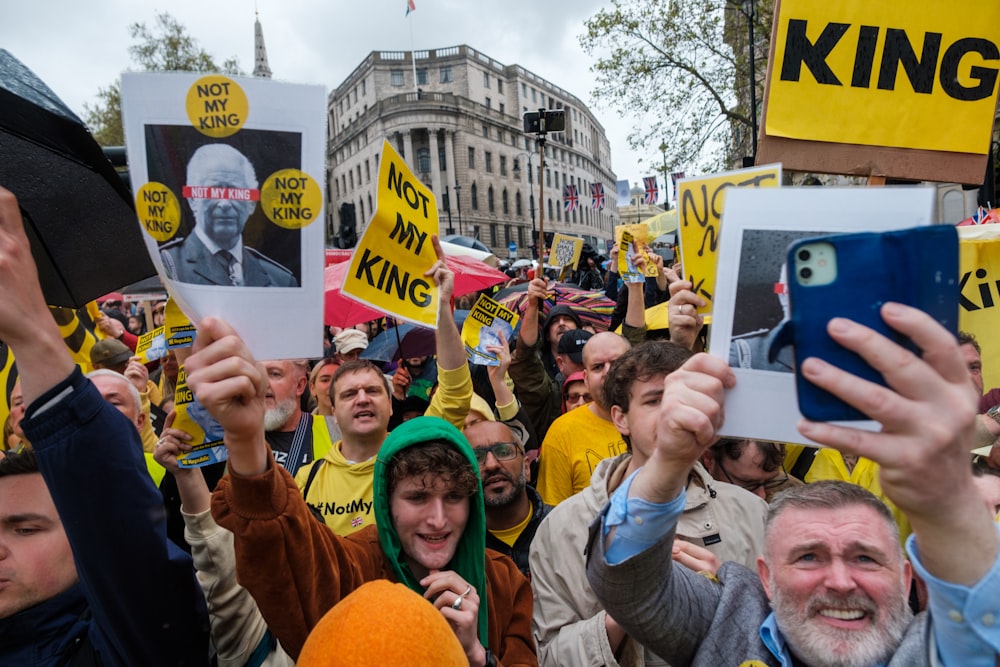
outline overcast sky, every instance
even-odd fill
[[[586,103],[605,128],[611,145],[613,168],[618,178],[637,184],[660,159],[658,144],[638,153],[629,150],[626,139],[631,121],[620,118],[617,112],[593,104],[590,59],[578,44],[585,20],[607,4],[598,0],[504,0],[498,3],[479,0],[415,0],[417,10],[405,19],[406,0],[257,0],[270,66],[276,79],[335,87],[373,50],[419,50],[467,44],[506,65],[518,64],[562,87]],[[112,82],[130,64],[128,25],[142,21],[152,28],[156,13],[165,10],[172,14],[217,62],[236,55],[242,71],[253,71],[254,0],[173,0],[159,4],[140,0],[6,0],[0,19],[0,45],[26,64],[81,118],[84,103],[95,104],[97,89]]]

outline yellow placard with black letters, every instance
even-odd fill
[[[774,26],[765,129],[768,136],[815,141],[978,154],[988,153],[997,99],[998,70],[1000,63],[1000,4],[994,0],[886,0],[878,3],[867,0],[781,0]]]
[[[342,288],[342,293],[400,319],[435,329],[437,324],[439,290],[430,277],[423,275],[437,259],[431,238],[439,229],[438,212],[434,195],[410,170],[400,155],[386,141],[383,145],[379,172],[376,210],[356,248]]]

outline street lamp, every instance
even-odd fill
[[[452,226],[451,205],[450,207],[451,202],[450,198],[449,187],[450,186],[446,185],[444,194],[445,202],[448,218],[448,224],[447,233],[450,235],[454,234],[454,227]]]
[[[461,186],[457,179],[456,180],[454,188],[457,207],[459,228],[459,234],[463,236],[461,212],[460,193]]]
[[[668,146],[665,141],[661,143],[660,148],[663,156],[664,190],[664,210],[669,210],[670,198],[670,191],[668,188],[669,177],[667,167],[667,161],[666,154]]]
[[[535,211],[532,187],[532,181],[533,169],[531,159],[538,153],[518,152],[518,157],[526,156],[529,166],[528,171],[529,197],[528,204],[530,212],[532,234],[531,235],[532,243],[536,243],[535,236],[536,232],[535,225]],[[515,161],[514,170],[516,176],[521,170],[519,161]]]

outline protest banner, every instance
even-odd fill
[[[557,267],[561,269],[568,267],[572,269],[576,267],[579,261],[584,243],[582,238],[567,235],[559,233],[555,233],[549,249],[549,258],[547,262],[550,266]]]
[[[651,242],[661,235],[660,230],[670,223],[663,223],[662,213],[646,221],[616,226],[614,230],[615,241],[621,246],[623,235],[628,234],[630,239],[628,247],[628,254],[625,261],[629,272],[634,272],[635,268],[631,259],[637,254],[643,257],[645,261],[645,277],[656,277],[658,273],[657,266],[651,259],[648,249]],[[619,266],[623,266],[620,252],[619,257]],[[628,282],[640,282],[637,280],[629,280]]]
[[[198,401],[187,385],[185,368],[181,366],[178,371],[174,400],[176,415],[173,427],[181,430],[190,435],[191,439],[188,443],[192,447],[190,451],[177,457],[178,465],[183,468],[201,467],[227,460],[228,453],[223,443],[224,429]]]
[[[513,338],[519,319],[517,314],[482,293],[463,323],[462,337],[468,359],[475,365],[499,366],[499,361],[496,353],[488,351],[487,347],[503,345],[509,343]],[[502,342],[500,336],[501,332],[506,343]]]
[[[624,283],[641,283],[645,281],[645,276],[643,272],[638,270],[634,263],[634,256],[639,252],[636,248],[636,240],[631,231],[623,229],[619,233],[616,228],[616,236],[619,236],[618,271],[620,277]]]
[[[180,308],[177,302],[172,298],[167,301],[164,312],[164,333],[167,349],[173,349],[189,347],[193,345],[196,332],[195,327]]]
[[[960,240],[960,272],[959,329],[976,336],[982,347],[983,379],[986,390],[1000,386],[1000,347],[992,343],[1000,326],[1000,224],[985,224],[957,228]]]
[[[786,169],[980,184],[984,173],[997,101],[998,58],[999,54],[996,26],[1000,24],[1000,5],[993,0],[962,0],[946,3],[930,0],[890,0],[882,3],[853,0],[832,3],[815,0],[780,0],[775,7],[758,162],[782,162]]]
[[[135,353],[143,364],[158,360],[167,354],[167,346],[165,334],[165,326],[161,326],[139,336],[136,346]]]
[[[720,436],[814,445],[798,432],[796,425],[801,417],[798,409],[792,348],[780,347],[772,360],[768,354],[777,329],[788,316],[785,263],[789,243],[802,238],[842,232],[883,231],[928,225],[933,222],[935,190],[931,188],[739,188],[728,193],[724,232],[720,241],[716,299],[709,341],[709,353],[728,361],[738,382],[727,394],[725,405],[726,418]],[[870,269],[882,279],[892,274],[893,267],[881,266]],[[877,428],[877,422],[850,422],[865,428]]]
[[[679,241],[684,278],[692,283],[694,292],[706,300],[707,305],[698,311],[704,314],[711,313],[715,289],[718,248],[726,190],[733,187],[746,188],[776,187],[781,184],[782,172],[781,164],[765,166],[679,180]]]
[[[322,327],[324,224],[323,193],[320,183],[325,179],[326,97],[322,87],[290,84],[264,79],[197,73],[125,73],[122,78],[122,105],[129,164],[138,220],[148,252],[167,291],[194,322],[212,314],[232,324],[258,359],[317,357],[321,354],[321,341],[311,333]]]
[[[385,140],[380,159],[376,209],[355,250],[342,289],[344,295],[400,319],[437,330],[439,291],[431,278],[424,275],[437,259],[431,239],[439,230],[438,212],[434,195],[410,170],[400,155]]]

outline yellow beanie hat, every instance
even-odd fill
[[[296,663],[300,667],[380,667],[397,664],[415,667],[467,667],[468,660],[460,643],[443,615],[428,601],[402,584],[395,584],[385,580],[376,580],[362,585],[327,612],[310,633]]]

